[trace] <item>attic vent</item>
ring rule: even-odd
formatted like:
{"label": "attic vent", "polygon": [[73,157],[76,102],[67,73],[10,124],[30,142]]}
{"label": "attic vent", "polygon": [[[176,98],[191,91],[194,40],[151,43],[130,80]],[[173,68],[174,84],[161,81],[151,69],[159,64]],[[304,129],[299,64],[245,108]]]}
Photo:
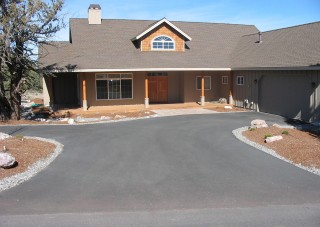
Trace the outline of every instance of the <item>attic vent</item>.
{"label": "attic vent", "polygon": [[89,8],[88,9],[88,18],[89,24],[101,24],[101,8],[99,4],[90,4]]}

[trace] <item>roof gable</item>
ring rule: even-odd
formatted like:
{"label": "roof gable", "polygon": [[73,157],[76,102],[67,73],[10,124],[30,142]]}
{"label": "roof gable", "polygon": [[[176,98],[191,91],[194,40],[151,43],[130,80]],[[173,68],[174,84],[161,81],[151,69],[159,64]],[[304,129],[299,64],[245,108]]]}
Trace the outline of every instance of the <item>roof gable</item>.
{"label": "roof gable", "polygon": [[185,33],[169,21],[165,18],[164,18],[159,21],[155,23],[149,27],[141,33],[132,39],[132,41],[138,40],[142,38],[145,35],[154,29],[165,23],[171,27],[173,29],[184,37],[186,41],[190,41],[193,39]]}

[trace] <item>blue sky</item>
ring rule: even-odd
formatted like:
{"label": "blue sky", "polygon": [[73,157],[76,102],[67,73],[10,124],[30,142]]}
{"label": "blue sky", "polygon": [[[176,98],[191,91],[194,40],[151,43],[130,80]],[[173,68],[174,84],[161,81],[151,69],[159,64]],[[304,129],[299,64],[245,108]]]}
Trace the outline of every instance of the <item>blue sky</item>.
{"label": "blue sky", "polygon": [[[254,24],[259,30],[264,31],[297,25],[316,21],[320,21],[320,0],[198,0],[194,1],[178,0],[165,1],[153,0],[141,0],[137,1],[121,0],[65,0],[65,6],[63,11],[67,23],[69,18],[86,18],[88,6],[92,3],[100,4],[102,8],[102,17],[105,19],[131,19],[158,20],[164,17],[172,21],[183,21],[206,22],[223,23],[246,24]],[[56,39],[59,40],[68,40],[68,27],[58,33]]]}

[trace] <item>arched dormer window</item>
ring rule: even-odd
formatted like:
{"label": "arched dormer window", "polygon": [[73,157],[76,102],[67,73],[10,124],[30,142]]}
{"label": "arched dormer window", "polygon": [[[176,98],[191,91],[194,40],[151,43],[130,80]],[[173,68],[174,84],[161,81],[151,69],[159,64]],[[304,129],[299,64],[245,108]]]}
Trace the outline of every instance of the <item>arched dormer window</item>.
{"label": "arched dormer window", "polygon": [[161,36],[155,37],[152,42],[152,50],[175,50],[175,43],[173,39],[167,36],[163,36],[163,35]]}

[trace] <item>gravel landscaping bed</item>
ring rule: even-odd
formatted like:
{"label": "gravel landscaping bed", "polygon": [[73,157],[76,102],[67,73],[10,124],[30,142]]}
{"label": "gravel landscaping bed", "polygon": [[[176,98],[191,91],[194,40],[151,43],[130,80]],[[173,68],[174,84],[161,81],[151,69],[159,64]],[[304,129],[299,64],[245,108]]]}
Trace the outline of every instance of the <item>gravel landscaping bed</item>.
{"label": "gravel landscaping bed", "polygon": [[[46,167],[61,153],[63,149],[63,145],[55,140],[47,139],[36,137],[29,137],[25,136],[21,142],[26,149],[23,152],[21,149],[21,144],[17,144],[19,139],[14,137],[4,140],[0,140],[1,145],[5,144],[9,147],[8,153],[14,154],[18,162],[18,166],[10,169],[1,169],[0,176],[0,192],[8,189],[18,185],[28,180]],[[19,156],[14,150],[21,152]],[[42,146],[47,146],[47,149],[46,149]],[[33,150],[36,151],[32,154],[31,154]],[[12,142],[10,146],[10,142]]]}
{"label": "gravel landscaping bed", "polygon": [[[237,129],[233,130],[233,134],[240,140],[245,143],[269,154],[280,159],[292,164],[302,169],[306,170],[315,174],[320,175],[320,168],[319,164],[320,152],[318,151],[320,147],[320,138],[316,135],[310,135],[308,139],[307,136],[308,132],[302,132],[295,129],[291,126],[281,126],[281,128],[270,127],[261,129],[257,129],[253,131],[248,131],[248,127],[244,127]],[[284,139],[281,143],[281,141],[274,142],[274,144],[264,144],[263,139],[264,141],[263,135],[267,133],[278,133],[283,130],[288,129],[289,135],[283,135]],[[291,143],[286,140],[285,136],[291,136],[290,140],[295,140],[295,143]],[[245,136],[252,132],[254,135],[249,139]],[[307,145],[308,142],[312,141],[313,136],[313,143]],[[256,130],[262,130],[258,134]],[[297,132],[291,131],[296,130]]]}

